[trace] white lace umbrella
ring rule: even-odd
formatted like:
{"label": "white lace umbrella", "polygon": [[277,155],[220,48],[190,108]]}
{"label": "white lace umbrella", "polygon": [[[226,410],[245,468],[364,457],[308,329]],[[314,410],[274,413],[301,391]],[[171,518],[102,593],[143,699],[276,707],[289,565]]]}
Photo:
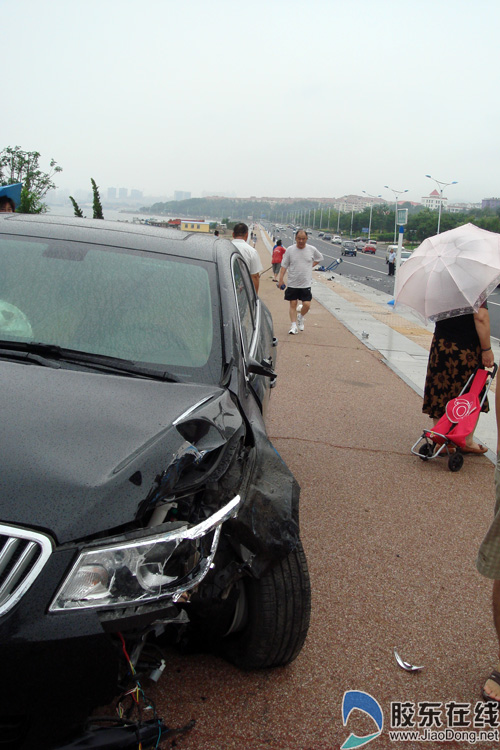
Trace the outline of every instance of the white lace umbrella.
{"label": "white lace umbrella", "polygon": [[399,269],[396,277],[394,310],[410,307],[427,322],[477,311],[500,281],[500,234],[481,229],[469,223],[454,229],[426,239],[412,254]]}

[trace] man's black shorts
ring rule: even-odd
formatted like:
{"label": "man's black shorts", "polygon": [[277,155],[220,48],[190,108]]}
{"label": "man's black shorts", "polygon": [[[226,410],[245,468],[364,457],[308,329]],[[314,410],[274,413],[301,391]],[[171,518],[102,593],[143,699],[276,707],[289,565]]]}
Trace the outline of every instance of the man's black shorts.
{"label": "man's black shorts", "polygon": [[309,301],[313,300],[312,299],[311,287],[305,288],[299,288],[287,287],[284,293],[284,299],[290,301],[292,300]]}

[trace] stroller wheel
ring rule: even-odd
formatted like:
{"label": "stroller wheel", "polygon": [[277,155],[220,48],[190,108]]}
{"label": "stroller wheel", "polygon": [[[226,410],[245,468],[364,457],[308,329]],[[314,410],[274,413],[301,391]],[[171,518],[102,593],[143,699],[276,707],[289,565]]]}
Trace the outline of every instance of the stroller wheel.
{"label": "stroller wheel", "polygon": [[425,443],[420,447],[419,451],[419,455],[421,459],[425,461],[426,460],[432,456],[434,451],[434,446],[429,443]]}
{"label": "stroller wheel", "polygon": [[464,458],[462,454],[458,452],[456,452],[449,457],[448,462],[448,467],[450,471],[455,472],[459,471],[463,467]]}

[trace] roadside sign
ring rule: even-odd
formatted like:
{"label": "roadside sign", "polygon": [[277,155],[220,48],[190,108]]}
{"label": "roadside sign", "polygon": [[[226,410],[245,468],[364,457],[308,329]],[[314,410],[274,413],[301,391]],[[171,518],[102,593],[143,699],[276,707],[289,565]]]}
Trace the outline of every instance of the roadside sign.
{"label": "roadside sign", "polygon": [[408,209],[402,209],[398,208],[397,211],[397,224],[401,226],[406,225],[408,218]]}

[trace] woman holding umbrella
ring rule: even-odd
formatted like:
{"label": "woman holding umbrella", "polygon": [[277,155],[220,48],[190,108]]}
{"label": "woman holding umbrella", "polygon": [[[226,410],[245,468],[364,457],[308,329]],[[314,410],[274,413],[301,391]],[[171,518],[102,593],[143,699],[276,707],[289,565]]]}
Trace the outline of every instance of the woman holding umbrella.
{"label": "woman holding umbrella", "polygon": [[[435,423],[444,415],[447,402],[459,395],[471,375],[477,367],[491,368],[494,364],[494,356],[491,348],[489,315],[485,302],[478,312],[441,319],[436,324],[431,345],[424,391],[424,398],[422,411],[432,417]],[[474,441],[472,432],[466,439],[466,445],[461,452],[477,454],[486,453],[487,448]],[[486,398],[481,409],[485,412],[490,409]]]}
{"label": "woman holding umbrella", "polygon": [[[426,320],[436,321],[436,325],[431,347],[425,384],[423,410],[437,422],[444,415],[447,402],[459,395],[470,376],[478,366],[489,368],[495,364],[491,348],[489,315],[486,305],[487,298],[500,281],[500,235],[467,224],[425,240],[400,269],[396,278],[395,308],[410,307]],[[488,449],[474,441],[472,432],[467,438],[463,452],[482,454]],[[481,411],[489,411],[488,402],[485,398]]]}

